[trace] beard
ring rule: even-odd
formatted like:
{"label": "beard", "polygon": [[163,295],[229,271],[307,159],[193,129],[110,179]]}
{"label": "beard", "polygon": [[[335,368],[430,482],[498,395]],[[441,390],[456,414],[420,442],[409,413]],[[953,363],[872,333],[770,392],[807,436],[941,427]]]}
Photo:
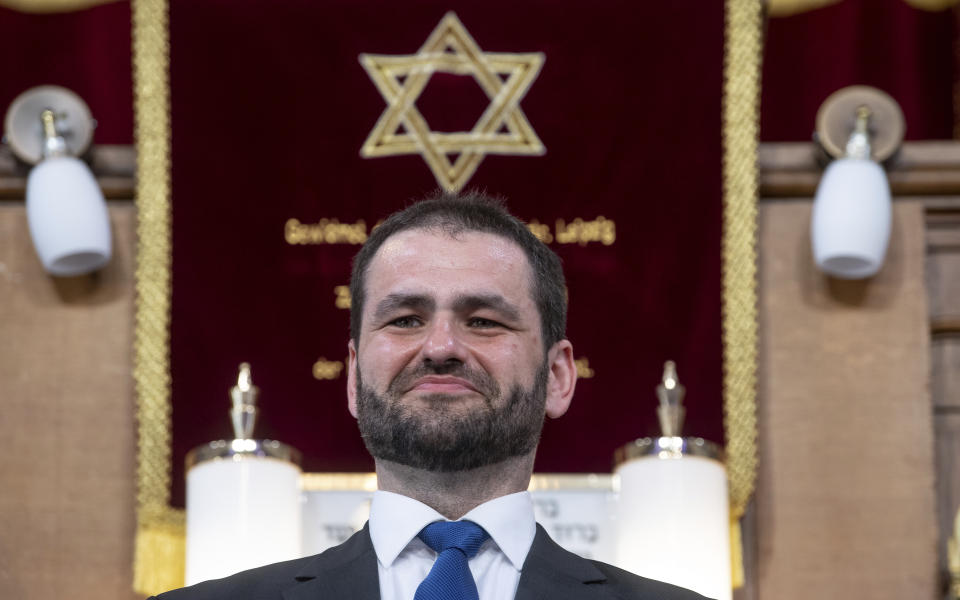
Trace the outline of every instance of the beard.
{"label": "beard", "polygon": [[[458,363],[425,363],[403,371],[394,378],[382,396],[364,384],[358,367],[357,374],[357,408],[358,426],[367,449],[373,457],[419,469],[438,472],[467,471],[531,453],[537,446],[544,421],[546,390],[549,371],[546,362],[536,371],[532,388],[526,389],[518,384],[504,398],[497,382],[486,372],[469,368]],[[433,394],[421,397],[413,408],[400,398],[419,378],[430,375],[451,375],[468,381],[484,398],[483,405],[467,412],[463,410],[463,399],[443,394]]]}

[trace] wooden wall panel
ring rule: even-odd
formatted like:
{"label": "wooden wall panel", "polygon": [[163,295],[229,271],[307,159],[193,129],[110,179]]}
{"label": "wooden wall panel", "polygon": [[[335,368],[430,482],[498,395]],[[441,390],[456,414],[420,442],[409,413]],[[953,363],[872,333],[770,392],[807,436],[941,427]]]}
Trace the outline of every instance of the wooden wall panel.
{"label": "wooden wall panel", "polygon": [[[937,410],[944,413],[955,412],[960,413],[960,331],[934,335],[932,342],[932,375],[931,388],[933,392],[934,405]],[[960,279],[960,265],[958,265],[956,278]],[[960,464],[958,464],[957,477],[960,478]],[[958,294],[955,301],[960,302],[960,294]]]}
{"label": "wooden wall panel", "polygon": [[[960,198],[943,198],[940,207],[928,211],[927,222],[927,235],[926,279],[930,302],[930,315],[934,334],[946,330],[951,330],[955,333],[960,333]],[[956,369],[951,369],[953,376],[960,377]]]}
{"label": "wooden wall panel", "polygon": [[131,588],[134,503],[135,430],[131,371],[135,211],[131,202],[111,203],[110,212],[114,237],[114,259],[98,276],[56,280],[45,274],[33,250],[27,229],[23,202],[0,203],[0,440],[5,441],[0,456],[0,597],[22,600],[64,598],[97,600],[135,598]]}
{"label": "wooden wall panel", "polygon": [[843,282],[826,278],[814,268],[809,244],[810,201],[764,202],[761,207],[761,466],[756,499],[758,560],[756,578],[759,599],[785,600],[814,598],[931,599],[937,596],[932,406],[928,386],[930,364],[927,301],[923,278],[924,242],[924,207],[918,202],[897,202],[892,239],[883,271],[868,282]]}
{"label": "wooden wall panel", "polygon": [[954,531],[954,524],[960,505],[960,198],[942,198],[927,214],[927,237],[926,279],[929,292],[932,337],[931,350],[932,368],[931,383],[936,435],[937,495],[939,532],[939,564],[943,585],[949,580],[946,547],[947,540]]}
{"label": "wooden wall panel", "polygon": [[941,535],[938,544],[940,548],[940,569],[943,585],[946,585],[948,578],[948,569],[946,555],[943,549],[950,534],[954,529],[955,520],[960,509],[960,412],[954,411],[937,415],[935,420],[936,440],[936,460],[940,476],[937,480],[938,518]]}
{"label": "wooden wall panel", "polygon": [[943,581],[947,580],[946,540],[954,530],[954,522],[960,508],[960,202],[951,210],[939,210],[928,218],[927,242],[928,250],[926,269],[927,286],[930,291],[930,309],[933,334],[931,350],[932,364],[931,390],[933,399],[936,437],[937,491],[939,528],[940,568]]}

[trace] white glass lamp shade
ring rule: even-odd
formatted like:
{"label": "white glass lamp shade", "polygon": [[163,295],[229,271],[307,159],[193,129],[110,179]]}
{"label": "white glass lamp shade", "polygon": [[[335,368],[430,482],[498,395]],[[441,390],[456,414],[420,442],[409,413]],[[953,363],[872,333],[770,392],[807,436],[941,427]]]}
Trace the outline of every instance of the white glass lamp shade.
{"label": "white glass lamp shade", "polygon": [[886,175],[880,165],[870,159],[841,158],[828,165],[817,189],[811,221],[811,238],[815,262],[822,271],[839,278],[850,279],[862,279],[876,274],[882,266],[890,237],[892,212],[890,188]]}
{"label": "white glass lamp shade", "polygon": [[53,275],[62,276],[82,275],[98,269],[107,263],[111,256],[111,235],[108,212],[103,195],[90,169],[79,159],[69,156],[58,156],[43,160],[32,169],[28,178],[26,200],[28,223],[35,248],[45,269]]}
{"label": "white glass lamp shade", "polygon": [[191,468],[187,473],[186,515],[186,568],[185,577],[187,585],[222,577],[247,569],[302,556],[300,469],[294,464],[273,458],[253,456],[237,456],[232,459],[206,461]]}
{"label": "white glass lamp shade", "polygon": [[718,460],[696,456],[665,458],[649,456],[627,461],[618,467],[620,491],[617,506],[617,566],[642,576],[680,586],[717,600],[730,600],[732,596],[729,508],[726,471]]}

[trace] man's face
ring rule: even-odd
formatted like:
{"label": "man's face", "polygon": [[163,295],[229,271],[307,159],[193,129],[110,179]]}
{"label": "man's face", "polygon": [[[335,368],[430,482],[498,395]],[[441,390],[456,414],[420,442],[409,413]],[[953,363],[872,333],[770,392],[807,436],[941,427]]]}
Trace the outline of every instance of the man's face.
{"label": "man's face", "polygon": [[489,233],[465,232],[455,238],[445,233],[418,229],[397,233],[384,243],[368,266],[366,296],[358,348],[351,341],[348,393],[350,411],[356,416],[367,447],[375,457],[434,471],[467,470],[532,452],[536,447],[545,411],[555,417],[565,411],[569,398],[556,400],[553,362],[558,354],[569,355],[569,343],[565,341],[544,353],[539,314],[532,295],[532,272],[523,251],[510,240]]}

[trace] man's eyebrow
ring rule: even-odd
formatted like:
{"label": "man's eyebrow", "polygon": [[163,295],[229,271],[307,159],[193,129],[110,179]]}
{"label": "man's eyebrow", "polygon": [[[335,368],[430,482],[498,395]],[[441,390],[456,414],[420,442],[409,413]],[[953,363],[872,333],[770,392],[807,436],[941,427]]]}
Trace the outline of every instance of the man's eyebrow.
{"label": "man's eyebrow", "polygon": [[435,308],[435,301],[425,295],[413,294],[398,294],[389,294],[376,305],[373,316],[374,320],[379,320],[388,316],[392,313],[400,309],[410,309],[426,311],[433,311]]}
{"label": "man's eyebrow", "polygon": [[471,312],[483,308],[490,309],[499,313],[509,320],[518,321],[521,319],[519,309],[508,301],[503,297],[497,294],[472,294],[459,296],[453,301],[453,307],[456,312]]}

